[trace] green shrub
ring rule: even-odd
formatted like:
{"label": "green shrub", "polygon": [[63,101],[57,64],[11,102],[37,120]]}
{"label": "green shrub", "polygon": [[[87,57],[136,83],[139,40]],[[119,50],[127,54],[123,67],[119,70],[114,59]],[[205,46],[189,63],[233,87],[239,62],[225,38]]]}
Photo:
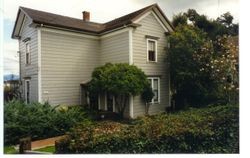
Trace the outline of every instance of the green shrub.
{"label": "green shrub", "polygon": [[239,153],[239,116],[238,118],[239,111],[238,106],[227,105],[225,106],[212,106],[200,109],[191,109],[173,114],[161,114],[152,116],[142,117],[135,120],[131,125],[108,122],[102,122],[88,126],[79,126],[73,129],[69,132],[68,145],[63,147],[68,149],[60,153]]}
{"label": "green shrub", "polygon": [[18,143],[19,139],[23,137],[31,136],[33,140],[45,138],[65,134],[65,132],[78,123],[83,121],[87,119],[87,116],[82,107],[76,106],[70,107],[67,109],[63,108],[53,107],[46,103],[44,104],[36,103],[26,104],[22,102],[18,101],[10,101],[4,105],[4,144],[14,144]]}

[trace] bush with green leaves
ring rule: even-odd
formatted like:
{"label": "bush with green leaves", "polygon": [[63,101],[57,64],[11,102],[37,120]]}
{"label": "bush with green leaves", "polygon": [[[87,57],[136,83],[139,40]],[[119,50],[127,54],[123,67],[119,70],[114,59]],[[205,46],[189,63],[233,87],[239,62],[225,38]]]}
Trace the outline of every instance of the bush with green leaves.
{"label": "bush with green leaves", "polygon": [[78,126],[69,132],[67,139],[61,140],[62,144],[61,148],[57,149],[57,153],[239,153],[239,110],[238,106],[228,105],[224,106],[210,106],[206,108],[195,109],[193,108],[186,111],[169,114],[162,114],[151,116],[146,116],[139,118],[128,124],[123,124],[111,122],[101,122],[98,124],[93,124],[89,126]]}
{"label": "bush with green leaves", "polygon": [[117,105],[118,112],[123,116],[125,109],[128,104],[129,98],[131,96],[135,96],[140,94],[143,92],[144,88],[148,83],[147,77],[143,71],[137,67],[133,65],[130,65],[126,63],[120,63],[114,64],[108,63],[104,65],[96,68],[95,69],[92,74],[92,79],[88,84],[89,89],[88,90],[92,93],[96,94],[96,93],[100,94],[107,93],[114,95],[115,99],[115,105]]}
{"label": "bush with green leaves", "polygon": [[26,104],[23,102],[14,100],[9,102],[4,105],[4,144],[15,144],[19,143],[19,139],[23,137],[31,136],[33,141],[34,140],[51,137],[65,134],[65,132],[75,125],[80,122],[89,121],[86,113],[82,107],[77,106],[67,107],[63,107],[59,106],[55,107],[50,106],[48,103],[43,104],[37,103]]}
{"label": "bush with green leaves", "polygon": [[143,93],[142,91],[141,97],[145,104],[145,114],[148,115],[149,108],[151,104],[150,102],[151,102],[154,96],[154,93],[150,84],[147,84],[144,88]]}

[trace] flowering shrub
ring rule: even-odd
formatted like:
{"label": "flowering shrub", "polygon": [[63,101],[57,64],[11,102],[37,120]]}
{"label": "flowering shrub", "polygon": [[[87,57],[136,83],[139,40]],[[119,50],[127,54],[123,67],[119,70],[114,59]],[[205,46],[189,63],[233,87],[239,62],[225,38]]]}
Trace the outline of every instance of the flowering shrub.
{"label": "flowering shrub", "polygon": [[199,62],[200,72],[209,73],[212,80],[216,82],[221,93],[226,94],[226,98],[228,102],[231,102],[233,98],[234,99],[233,101],[237,103],[238,102],[239,82],[239,68],[238,70],[239,65],[238,52],[239,52],[238,41],[238,37],[234,37],[227,35],[223,35],[225,36],[218,36],[216,40],[212,42],[213,41],[210,41],[203,45],[203,46],[200,52],[195,52],[193,55],[195,60]]}
{"label": "flowering shrub", "polygon": [[173,114],[164,114],[142,117],[131,122],[131,124],[124,124],[113,122],[109,122],[107,121],[89,125],[81,125],[71,130],[68,134],[68,139],[62,139],[63,148],[57,148],[57,153],[239,153],[239,127],[238,106],[227,105],[225,106],[212,106],[207,108],[197,109],[190,109],[190,110]]}
{"label": "flowering shrub", "polygon": [[238,59],[238,37],[233,37],[228,35],[220,36],[213,40],[210,40],[205,32],[193,26],[187,25],[179,25],[176,29],[168,38],[171,45],[169,49],[169,55],[172,98],[175,102],[177,108],[181,109],[181,106],[190,106],[195,107],[218,102],[223,103],[238,103],[239,77],[239,73],[238,68],[239,64]]}

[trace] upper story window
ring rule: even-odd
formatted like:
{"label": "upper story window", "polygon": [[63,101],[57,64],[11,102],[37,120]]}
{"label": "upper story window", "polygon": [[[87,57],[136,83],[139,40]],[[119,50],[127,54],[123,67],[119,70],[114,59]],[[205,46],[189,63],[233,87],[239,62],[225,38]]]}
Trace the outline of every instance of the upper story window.
{"label": "upper story window", "polygon": [[29,105],[30,101],[30,80],[25,80],[25,99],[26,103],[28,103]]}
{"label": "upper story window", "polygon": [[157,41],[152,39],[147,39],[147,61],[152,62],[157,62]]}
{"label": "upper story window", "polygon": [[160,103],[160,78],[158,77],[149,77],[148,79],[151,85],[151,87],[154,93],[154,96],[151,102],[152,103]]}
{"label": "upper story window", "polygon": [[29,65],[31,62],[31,57],[30,53],[31,55],[30,50],[30,43],[26,43],[25,48],[25,61],[26,65]]}

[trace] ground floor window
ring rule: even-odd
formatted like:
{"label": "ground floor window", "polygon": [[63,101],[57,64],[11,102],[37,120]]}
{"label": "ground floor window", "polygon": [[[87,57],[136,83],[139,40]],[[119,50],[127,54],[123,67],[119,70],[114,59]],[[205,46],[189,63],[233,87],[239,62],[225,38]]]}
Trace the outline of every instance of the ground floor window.
{"label": "ground floor window", "polygon": [[28,105],[30,102],[30,80],[25,80],[25,100]]}
{"label": "ground floor window", "polygon": [[112,94],[108,93],[106,95],[106,110],[111,112],[115,112],[115,98]]}
{"label": "ground floor window", "polygon": [[152,103],[159,103],[160,101],[160,78],[158,77],[148,77],[148,79],[151,85],[151,87],[154,93],[154,96],[151,102]]}

